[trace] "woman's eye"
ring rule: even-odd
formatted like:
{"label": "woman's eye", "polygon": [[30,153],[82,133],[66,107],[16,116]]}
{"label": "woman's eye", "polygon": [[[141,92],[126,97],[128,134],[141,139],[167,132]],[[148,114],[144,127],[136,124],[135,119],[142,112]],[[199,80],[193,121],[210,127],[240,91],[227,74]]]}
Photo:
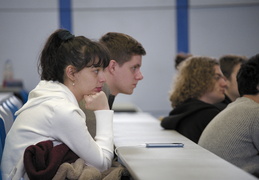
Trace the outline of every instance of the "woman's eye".
{"label": "woman's eye", "polygon": [[97,75],[98,74],[100,70],[99,69],[95,69],[94,71]]}

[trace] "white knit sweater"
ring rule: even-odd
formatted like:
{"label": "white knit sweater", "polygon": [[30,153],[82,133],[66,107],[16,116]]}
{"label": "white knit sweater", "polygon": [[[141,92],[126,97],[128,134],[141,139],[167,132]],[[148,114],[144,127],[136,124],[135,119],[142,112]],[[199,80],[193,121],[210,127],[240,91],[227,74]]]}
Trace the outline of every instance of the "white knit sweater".
{"label": "white knit sweater", "polygon": [[254,101],[250,99],[245,97],[241,97],[229,105],[213,119],[203,132],[201,136],[198,144],[235,165],[239,167],[248,172],[257,176],[259,175],[259,104]]}

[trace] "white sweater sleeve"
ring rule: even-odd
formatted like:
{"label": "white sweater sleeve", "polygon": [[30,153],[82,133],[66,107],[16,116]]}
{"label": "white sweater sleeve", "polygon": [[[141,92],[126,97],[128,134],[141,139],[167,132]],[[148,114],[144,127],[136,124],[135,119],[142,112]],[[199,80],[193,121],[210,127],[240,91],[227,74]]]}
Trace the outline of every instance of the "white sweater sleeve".
{"label": "white sweater sleeve", "polygon": [[114,147],[113,140],[113,111],[111,110],[99,110],[94,112],[96,117],[96,134],[95,139],[97,144],[103,149],[103,153],[105,154],[105,158],[107,158],[107,164],[103,166],[110,167],[112,162],[113,156]]}
{"label": "white sweater sleeve", "polygon": [[[96,134],[95,139],[97,144],[108,151],[113,152],[113,115],[113,111],[109,110],[100,110],[94,112],[96,117]],[[110,118],[107,118],[108,117]]]}
{"label": "white sweater sleeve", "polygon": [[[113,152],[113,110],[99,110],[95,111],[97,127],[95,141],[91,136],[85,124],[85,119],[78,113],[74,111],[70,114],[66,114],[62,110],[63,114],[59,113],[58,122],[57,124],[54,124],[53,130],[56,129],[53,133],[55,134],[54,138],[58,139],[64,143],[81,158],[84,159],[86,164],[95,167],[101,171],[107,170],[111,165],[114,153]],[[67,117],[70,116],[70,118]]]}

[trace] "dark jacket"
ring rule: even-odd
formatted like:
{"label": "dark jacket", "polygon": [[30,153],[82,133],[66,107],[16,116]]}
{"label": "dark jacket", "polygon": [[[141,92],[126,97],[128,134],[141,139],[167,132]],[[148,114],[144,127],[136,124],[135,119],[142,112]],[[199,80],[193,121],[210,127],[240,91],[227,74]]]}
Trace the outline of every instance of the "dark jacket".
{"label": "dark jacket", "polygon": [[168,116],[162,119],[161,126],[166,129],[172,129],[177,131],[188,138],[196,143],[198,143],[201,134],[207,125],[207,124],[222,110],[217,107],[211,104],[206,103],[202,101],[195,99],[188,99],[183,103],[172,110]]}
{"label": "dark jacket", "polygon": [[79,157],[64,144],[60,144],[56,146],[53,146],[53,142],[49,140],[45,141],[43,141],[36,144],[37,145],[32,145],[26,148],[24,154],[24,166],[27,174],[30,179],[31,180],[43,180],[52,179],[55,175],[60,165],[66,162],[68,163],[72,163],[76,161]]}
{"label": "dark jacket", "polygon": [[232,102],[228,96],[226,95],[225,94],[225,99],[219,103],[218,103],[214,105],[223,110],[224,109],[229,105],[227,104],[230,104]]}

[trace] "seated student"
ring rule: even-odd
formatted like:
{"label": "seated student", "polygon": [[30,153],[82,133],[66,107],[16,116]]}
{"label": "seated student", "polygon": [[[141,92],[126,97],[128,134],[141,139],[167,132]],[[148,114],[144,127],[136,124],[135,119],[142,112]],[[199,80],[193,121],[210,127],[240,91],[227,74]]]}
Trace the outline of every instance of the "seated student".
{"label": "seated student", "polygon": [[[142,64],[142,58],[146,53],[144,47],[136,40],[132,37],[128,35],[123,33],[113,32],[108,32],[99,39],[100,43],[106,46],[109,50],[111,58],[108,66],[105,70],[106,83],[105,84],[103,90],[106,94],[109,100],[109,105],[111,109],[116,96],[120,93],[131,95],[136,87],[139,81],[143,79],[143,76],[140,69]],[[86,113],[86,124],[93,138],[95,135],[96,124],[95,117],[92,111],[87,110],[84,105],[84,101],[81,101],[80,104],[81,109]]]}
{"label": "seated student", "polygon": [[241,66],[247,59],[245,56],[231,55],[225,55],[221,57],[220,57],[219,61],[221,70],[224,75],[226,79],[227,85],[225,93],[225,99],[221,102],[215,105],[222,108],[223,109],[230,103],[234,101],[239,97],[240,97],[238,90],[236,78],[236,76]]}
{"label": "seated student", "polygon": [[250,58],[246,63],[242,65],[237,76],[238,89],[241,97],[238,98],[216,116],[204,130],[201,136],[198,144],[233,164],[254,175],[259,177],[259,106],[259,54]]}
{"label": "seated student", "polygon": [[[94,167],[101,171],[108,169],[111,165],[113,157],[113,130],[112,126],[113,116],[113,111],[109,109],[108,103],[105,94],[101,91],[105,78],[103,70],[108,66],[109,60],[109,53],[107,49],[97,42],[92,41],[82,36],[77,36],[71,35],[69,31],[59,29],[52,34],[48,39],[42,51],[39,63],[39,68],[41,71],[41,80],[37,86],[30,92],[27,103],[16,113],[17,117],[12,127],[7,135],[1,166],[3,179],[19,179],[26,176],[23,161],[24,152],[27,147],[45,141],[52,141],[54,146],[65,144],[69,148],[79,157],[84,160],[86,164]],[[79,107],[78,102],[85,98],[87,108],[95,111],[97,126],[95,141],[90,135],[85,125],[85,115]]]}
{"label": "seated student", "polygon": [[180,67],[170,98],[172,105],[173,110],[168,114],[170,115],[162,119],[161,126],[166,129],[174,129],[191,140],[197,143],[201,134],[203,130],[211,120],[215,116],[221,111],[214,104],[223,100],[225,91],[226,83],[217,60],[209,57],[192,56],[183,62],[183,63]]}

